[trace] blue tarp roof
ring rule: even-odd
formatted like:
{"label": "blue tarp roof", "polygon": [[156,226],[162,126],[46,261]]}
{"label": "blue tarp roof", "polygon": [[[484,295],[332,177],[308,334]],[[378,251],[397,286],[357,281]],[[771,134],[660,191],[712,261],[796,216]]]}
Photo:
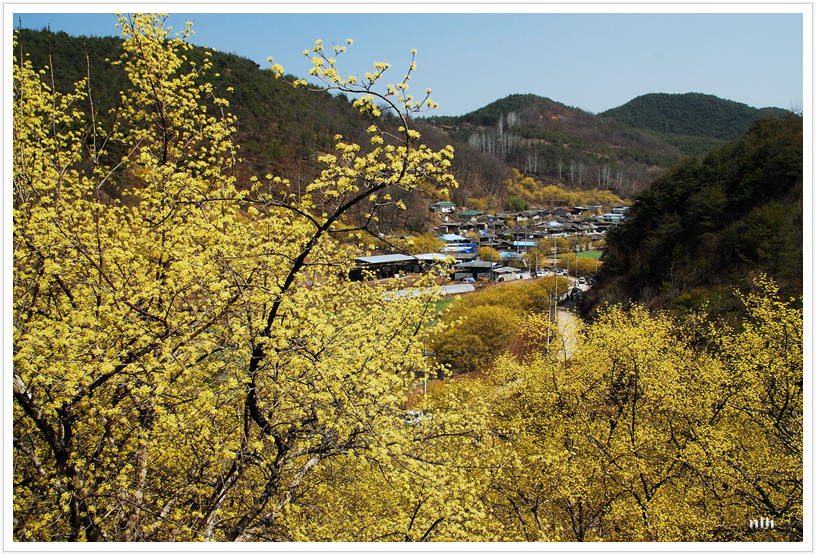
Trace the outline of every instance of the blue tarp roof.
{"label": "blue tarp roof", "polygon": [[461,241],[465,241],[469,240],[465,237],[455,234],[448,234],[440,236],[440,239],[447,242]]}

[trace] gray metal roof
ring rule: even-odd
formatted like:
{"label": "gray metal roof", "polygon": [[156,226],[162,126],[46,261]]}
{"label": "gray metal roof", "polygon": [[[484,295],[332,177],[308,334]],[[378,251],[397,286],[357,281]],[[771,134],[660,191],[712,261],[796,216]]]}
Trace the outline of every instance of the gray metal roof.
{"label": "gray metal roof", "polygon": [[485,268],[489,269],[495,264],[494,262],[478,260],[454,264],[454,268],[458,269],[463,268]]}
{"label": "gray metal roof", "polygon": [[433,261],[434,260],[445,261],[449,256],[448,254],[440,253],[426,253],[424,254],[418,254],[413,257],[419,260],[429,260]]}
{"label": "gray metal roof", "polygon": [[475,286],[471,284],[455,284],[438,287],[430,287],[424,288],[406,289],[395,291],[389,291],[384,294],[386,300],[392,300],[400,298],[411,298],[426,294],[433,294],[448,295],[472,292],[475,292]]}
{"label": "gray metal roof", "polygon": [[440,294],[446,295],[464,293],[471,292],[475,291],[475,286],[471,284],[457,284],[453,285],[448,285],[440,287]]}
{"label": "gray metal roof", "polygon": [[356,261],[368,264],[379,264],[415,261],[417,257],[399,254],[390,254],[388,255],[383,255],[362,257],[358,257]]}

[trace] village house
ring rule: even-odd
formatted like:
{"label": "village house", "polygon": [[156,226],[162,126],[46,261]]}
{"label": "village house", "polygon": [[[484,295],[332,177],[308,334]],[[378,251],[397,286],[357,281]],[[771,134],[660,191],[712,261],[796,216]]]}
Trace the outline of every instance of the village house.
{"label": "village house", "polygon": [[456,209],[456,205],[454,203],[445,201],[447,202],[438,202],[431,205],[430,211],[436,213],[455,213]]}

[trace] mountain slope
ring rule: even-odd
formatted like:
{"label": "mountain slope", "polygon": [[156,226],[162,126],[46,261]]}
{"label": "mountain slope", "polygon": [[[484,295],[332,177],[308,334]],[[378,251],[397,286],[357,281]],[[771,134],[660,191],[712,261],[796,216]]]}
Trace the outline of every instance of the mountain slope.
{"label": "mountain slope", "polygon": [[[328,94],[298,90],[275,78],[270,71],[263,70],[252,60],[211,50],[212,68],[207,77],[213,81],[216,94],[230,101],[229,110],[238,117],[237,141],[242,147],[241,155],[248,161],[245,172],[269,172],[310,180],[317,172],[316,155],[332,148],[334,134],[343,133],[353,140],[364,140],[366,123],[346,98],[332,96]],[[19,45],[13,54],[29,56],[35,68],[53,66],[54,86],[61,91],[72,90],[73,83],[89,75],[94,104],[100,119],[104,122],[107,112],[119,102],[120,91],[126,91],[130,85],[121,66],[112,66],[110,61],[118,60],[123,51],[121,39],[112,37],[73,37],[63,32],[56,33],[23,29],[17,32]],[[187,55],[190,61],[200,65],[209,49],[194,47]]]}
{"label": "mountain slope", "polygon": [[744,136],[711,152],[702,160],[688,158],[670,169],[637,197],[624,223],[608,233],[604,267],[599,276],[599,286],[593,291],[590,304],[596,306],[608,302],[637,301],[655,307],[699,307],[706,300],[723,309],[731,286],[749,287],[752,274],[767,273],[779,282],[784,295],[801,295],[803,264],[803,130],[801,117],[791,114],[784,118],[764,118],[756,122]]}
{"label": "mountain slope", "polygon": [[459,117],[427,118],[428,122],[444,130],[456,142],[467,143],[481,152],[494,156],[525,174],[570,188],[588,188],[611,189],[622,195],[630,195],[643,189],[666,168],[682,158],[682,152],[676,147],[647,132],[536,95],[528,94],[508,96],[471,113]]}
{"label": "mountain slope", "polygon": [[687,154],[700,154],[705,152],[727,140],[734,140],[746,132],[757,118],[769,115],[783,117],[788,111],[777,108],[769,108],[757,109],[744,104],[701,93],[670,94],[664,93],[655,93],[640,96],[623,105],[599,114],[625,125],[651,132],[663,139],[684,149]]}

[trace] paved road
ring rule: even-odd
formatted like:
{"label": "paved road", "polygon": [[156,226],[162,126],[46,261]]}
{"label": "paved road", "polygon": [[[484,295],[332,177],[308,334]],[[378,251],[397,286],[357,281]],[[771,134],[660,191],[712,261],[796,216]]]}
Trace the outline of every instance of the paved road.
{"label": "paved road", "polygon": [[[563,337],[566,358],[571,358],[576,352],[578,346],[577,339],[578,332],[583,325],[583,321],[577,315],[575,311],[575,302],[568,300],[558,304],[558,328]],[[591,287],[586,284],[577,284],[577,287],[583,291],[586,291]]]}
{"label": "paved road", "polygon": [[557,318],[558,324],[558,329],[563,341],[565,354],[565,358],[572,358],[577,351],[578,346],[577,337],[578,332],[583,325],[583,321],[576,316],[574,312],[559,305]]}

